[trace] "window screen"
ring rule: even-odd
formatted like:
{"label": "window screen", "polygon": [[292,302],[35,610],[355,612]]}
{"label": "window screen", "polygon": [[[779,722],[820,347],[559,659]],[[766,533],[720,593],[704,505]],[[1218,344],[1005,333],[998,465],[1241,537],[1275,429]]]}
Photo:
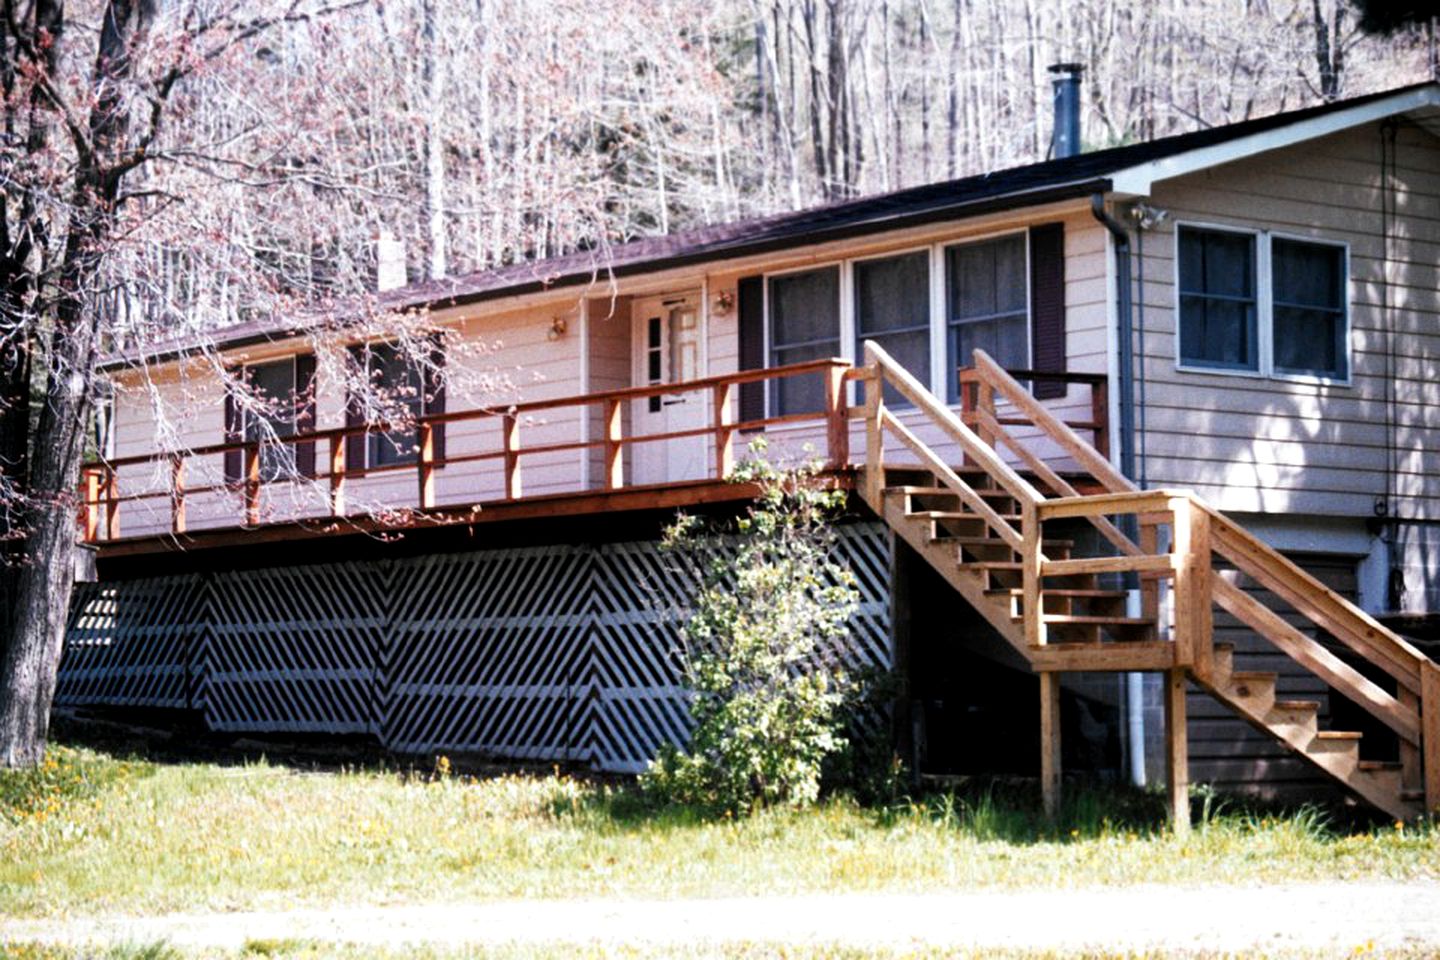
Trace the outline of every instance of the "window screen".
{"label": "window screen", "polygon": [[1180,357],[1184,365],[1258,371],[1258,347],[1256,293],[1256,239],[1250,234],[1180,227],[1179,243]]}
{"label": "window screen", "polygon": [[[412,417],[423,415],[423,392],[419,370],[407,360],[400,348],[393,344],[373,344],[369,347],[368,360],[371,383],[389,408],[408,408]],[[417,462],[418,454],[418,428],[412,427],[368,435],[368,465],[373,467]]]}
{"label": "window screen", "polygon": [[[924,384],[929,384],[930,347],[929,342],[929,253],[923,251],[895,257],[855,262],[853,268],[857,337],[856,357],[863,358],[863,341],[873,340],[907,370]],[[887,383],[885,390],[886,405],[897,406],[908,403]]]}
{"label": "window screen", "polygon": [[[245,425],[245,440],[252,442],[261,442],[277,437],[289,437],[296,433],[297,406],[294,358],[249,366],[245,371],[247,382],[258,409],[247,411]],[[295,474],[294,445],[263,442],[260,451],[261,481],[269,482]]]}
{"label": "window screen", "polygon": [[1310,375],[1343,379],[1348,375],[1345,259],[1343,247],[1276,238],[1272,242],[1273,354],[1275,371],[1279,373]]}
{"label": "window screen", "polygon": [[[840,355],[839,312],[839,267],[821,269],[772,277],[769,282],[770,365],[779,366]],[[824,379],[817,373],[771,380],[771,411],[776,415],[824,411]]]}
{"label": "window screen", "polygon": [[945,250],[949,357],[948,385],[950,399],[958,398],[958,367],[971,365],[974,349],[983,349],[1006,369],[1028,368],[1029,364],[1029,324],[1025,234],[1017,234],[990,240],[950,247]]}

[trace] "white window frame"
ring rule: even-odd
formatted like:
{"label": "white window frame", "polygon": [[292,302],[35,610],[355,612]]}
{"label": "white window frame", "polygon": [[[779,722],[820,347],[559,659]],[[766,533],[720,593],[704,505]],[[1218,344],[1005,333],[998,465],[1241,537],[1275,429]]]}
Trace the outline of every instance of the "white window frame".
{"label": "white window frame", "polygon": [[[768,367],[771,359],[772,331],[770,295],[770,278],[838,267],[840,358],[853,363],[859,363],[855,309],[853,265],[859,262],[886,259],[929,251],[929,286],[930,368],[928,372],[928,388],[937,396],[943,397],[948,393],[949,333],[945,254],[948,249],[1018,235],[1024,236],[1023,273],[1025,284],[1026,344],[1027,362],[1033,364],[1033,295],[1030,265],[1030,228],[1024,226],[1003,228],[966,237],[912,245],[851,257],[822,260],[792,267],[762,272],[763,354]],[[773,415],[772,379],[764,382],[766,416]],[[849,402],[858,402],[853,393]],[[849,388],[858,393],[857,384]]]}
{"label": "white window frame", "polygon": [[[1354,354],[1352,336],[1353,279],[1351,273],[1350,244],[1345,241],[1263,229],[1251,225],[1191,220],[1176,220],[1172,239],[1172,262],[1174,269],[1171,284],[1175,368],[1178,372],[1343,387],[1353,386]],[[1254,370],[1192,365],[1184,363],[1181,342],[1180,237],[1182,228],[1249,235],[1255,239],[1256,322],[1257,326],[1257,366]],[[1272,242],[1275,238],[1341,249],[1345,279],[1343,314],[1346,376],[1342,377],[1276,372],[1273,360],[1274,338],[1273,315]]]}

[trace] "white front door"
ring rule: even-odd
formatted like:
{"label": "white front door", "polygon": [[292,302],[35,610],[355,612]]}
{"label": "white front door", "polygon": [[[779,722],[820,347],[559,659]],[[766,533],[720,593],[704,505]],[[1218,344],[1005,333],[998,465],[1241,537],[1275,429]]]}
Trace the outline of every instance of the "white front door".
{"label": "white front door", "polygon": [[[645,385],[689,381],[705,377],[703,316],[698,295],[690,294],[639,299],[633,304],[634,384]],[[706,478],[710,466],[705,452],[713,447],[706,435],[631,444],[631,484],[654,484]],[[711,396],[702,391],[639,399],[631,403],[631,436],[639,437],[704,428],[710,424]]]}

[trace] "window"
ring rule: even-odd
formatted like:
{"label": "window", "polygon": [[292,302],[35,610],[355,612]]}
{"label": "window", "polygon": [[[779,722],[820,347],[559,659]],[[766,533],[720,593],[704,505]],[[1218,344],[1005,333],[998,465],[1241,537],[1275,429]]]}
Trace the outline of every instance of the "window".
{"label": "window", "polygon": [[[426,412],[420,372],[397,345],[386,343],[370,344],[367,350],[367,367],[371,385],[385,406],[393,412],[397,408],[407,408],[411,417],[418,417]],[[367,434],[367,466],[375,467],[416,462],[418,456],[419,430],[413,425],[407,428]]]}
{"label": "window", "polygon": [[1256,237],[1247,233],[1180,227],[1179,232],[1179,314],[1181,363],[1187,366],[1259,371],[1258,306],[1256,292]]}
{"label": "window", "polygon": [[[855,301],[856,357],[864,355],[862,345],[865,340],[873,340],[923,383],[928,385],[930,377],[930,336],[929,251],[922,251],[894,257],[857,261],[852,265]],[[885,402],[892,407],[908,404],[894,388],[886,384]]]}
{"label": "window", "polygon": [[1179,362],[1182,367],[1246,372],[1272,376],[1318,378],[1343,381],[1349,378],[1347,295],[1347,254],[1345,246],[1256,233],[1181,225],[1177,235]]}
{"label": "window", "polygon": [[1343,247],[1281,238],[1271,240],[1272,323],[1273,327],[1273,370],[1279,374],[1323,377],[1343,380],[1348,377],[1345,251]]}
{"label": "window", "polygon": [[289,357],[282,360],[252,365],[245,368],[245,376],[255,407],[245,412],[244,439],[249,442],[260,442],[260,469],[262,482],[269,482],[296,475],[295,446],[289,443],[261,442],[296,435],[300,405],[298,398],[295,357]]}
{"label": "window", "polygon": [[[778,366],[842,355],[839,319],[839,267],[828,268],[774,276],[769,279],[770,366]],[[774,415],[822,411],[824,407],[824,385],[819,376],[796,376],[771,381],[771,404]]]}
{"label": "window", "polygon": [[1026,234],[1018,233],[994,239],[948,247],[945,252],[947,301],[948,389],[951,401],[959,397],[957,368],[970,365],[974,349],[983,349],[1006,369],[1029,368],[1029,318]]}

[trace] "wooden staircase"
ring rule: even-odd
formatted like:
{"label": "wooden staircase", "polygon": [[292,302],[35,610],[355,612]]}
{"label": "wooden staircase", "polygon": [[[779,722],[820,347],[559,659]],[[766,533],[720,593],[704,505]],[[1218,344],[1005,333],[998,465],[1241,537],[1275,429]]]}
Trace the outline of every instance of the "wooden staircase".
{"label": "wooden staircase", "polygon": [[[1059,673],[1070,671],[1164,671],[1171,802],[1176,830],[1189,827],[1184,701],[1188,680],[1378,809],[1403,820],[1440,810],[1440,668],[1415,648],[1186,490],[1141,491],[981,350],[961,378],[970,400],[962,417],[939,401],[874,343],[866,343],[866,366],[855,375],[865,382],[866,450],[861,494],[873,510],[1011,644],[1041,677],[1042,780],[1048,808],[1057,807],[1059,786]],[[1399,763],[1361,760],[1361,733],[1320,729],[1318,703],[1277,698],[1277,674],[1235,671],[1232,646],[1213,642],[1213,611],[1217,605],[1392,729],[1401,744]],[[1215,569],[1217,561],[1262,585],[1307,621],[1387,676],[1394,692],[1379,685]],[[1046,535],[1060,521],[1089,523],[1105,549],[1076,557],[1076,541]],[[1083,495],[1038,452],[1042,448],[1074,465],[1105,493]],[[885,384],[914,405],[903,422],[883,402]]]}

